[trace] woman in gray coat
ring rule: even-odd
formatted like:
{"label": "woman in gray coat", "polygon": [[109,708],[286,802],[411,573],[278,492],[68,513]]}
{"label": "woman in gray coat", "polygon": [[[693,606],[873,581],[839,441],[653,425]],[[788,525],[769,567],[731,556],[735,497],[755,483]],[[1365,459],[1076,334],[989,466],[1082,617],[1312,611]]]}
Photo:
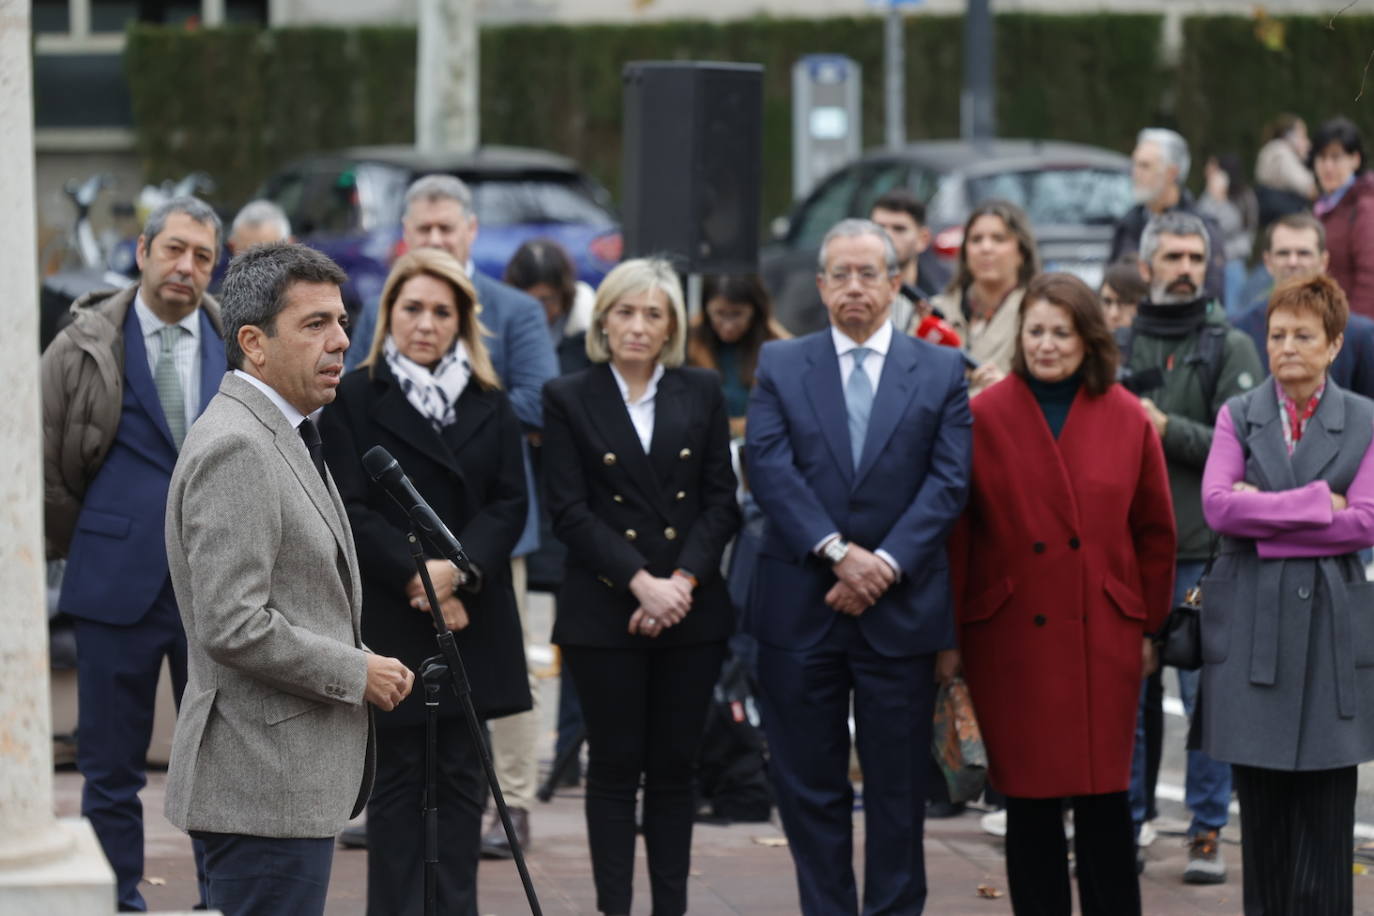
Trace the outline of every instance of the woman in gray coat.
{"label": "woman in gray coat", "polygon": [[1201,747],[1215,759],[1232,763],[1242,814],[1244,909],[1247,916],[1351,914],[1353,908],[1352,842],[1358,763],[1374,759],[1374,583],[1368,583],[1356,551],[1374,545],[1374,403],[1328,382],[1327,370],[1341,346],[1349,305],[1339,286],[1325,275],[1291,280],[1275,290],[1268,305],[1267,348],[1272,379],[1230,400],[1219,414],[1202,486],[1206,522],[1223,537],[1213,572],[1204,582]]}

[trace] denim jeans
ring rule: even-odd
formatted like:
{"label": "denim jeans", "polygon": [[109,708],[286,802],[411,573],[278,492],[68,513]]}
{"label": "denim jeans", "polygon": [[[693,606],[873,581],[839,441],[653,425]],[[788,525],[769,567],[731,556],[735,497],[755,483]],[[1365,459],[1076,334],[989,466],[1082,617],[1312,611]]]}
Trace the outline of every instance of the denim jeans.
{"label": "denim jeans", "polygon": [[[1220,830],[1227,824],[1231,787],[1231,769],[1229,764],[1216,761],[1200,750],[1188,750],[1187,755],[1185,801],[1193,816],[1187,833],[1190,837],[1207,830]],[[1144,729],[1144,703],[1145,689],[1143,681],[1137,718],[1136,743],[1133,754],[1129,795],[1132,817],[1138,831],[1145,818],[1146,796]],[[1198,562],[1180,562],[1176,567],[1174,603],[1179,603],[1201,575],[1205,564]],[[1190,719],[1195,707],[1199,672],[1178,670],[1179,691],[1186,712]]]}

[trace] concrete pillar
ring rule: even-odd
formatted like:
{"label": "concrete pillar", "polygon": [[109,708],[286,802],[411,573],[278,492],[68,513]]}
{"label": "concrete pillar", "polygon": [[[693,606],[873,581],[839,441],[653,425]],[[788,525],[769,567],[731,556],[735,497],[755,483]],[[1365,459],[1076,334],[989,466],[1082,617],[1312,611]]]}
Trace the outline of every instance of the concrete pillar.
{"label": "concrete pillar", "polygon": [[5,331],[0,337],[0,425],[6,436],[0,451],[0,911],[8,915],[111,913],[114,901],[112,874],[84,821],[57,821],[53,814],[52,759],[42,518],[42,483],[38,356],[38,331],[29,0],[0,0],[0,137],[0,212],[10,216],[0,220],[0,313]]}
{"label": "concrete pillar", "polygon": [[479,50],[476,0],[419,0],[416,93],[416,147],[425,152],[468,152],[476,149],[480,137],[478,84],[479,78]]}

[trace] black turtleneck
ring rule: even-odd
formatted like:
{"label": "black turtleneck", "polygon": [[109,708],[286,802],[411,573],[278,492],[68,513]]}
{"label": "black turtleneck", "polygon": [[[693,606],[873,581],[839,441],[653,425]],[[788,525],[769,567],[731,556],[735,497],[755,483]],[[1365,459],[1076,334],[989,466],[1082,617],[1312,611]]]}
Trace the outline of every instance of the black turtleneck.
{"label": "black turtleneck", "polygon": [[1077,394],[1082,382],[1082,368],[1060,381],[1050,382],[1042,381],[1029,374],[1024,378],[1042,411],[1054,438],[1057,439],[1067,419],[1073,401]]}
{"label": "black turtleneck", "polygon": [[1185,337],[1202,327],[1206,322],[1211,299],[1207,296],[1184,303],[1163,305],[1144,302],[1139,305],[1133,327],[1138,332],[1160,337]]}

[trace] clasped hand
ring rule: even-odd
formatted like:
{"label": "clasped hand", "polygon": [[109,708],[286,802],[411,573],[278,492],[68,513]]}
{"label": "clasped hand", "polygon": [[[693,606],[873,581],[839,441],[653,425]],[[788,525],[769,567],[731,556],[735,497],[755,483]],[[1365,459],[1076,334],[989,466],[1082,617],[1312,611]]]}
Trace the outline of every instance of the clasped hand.
{"label": "clasped hand", "polygon": [[888,563],[875,554],[856,544],[851,543],[845,558],[832,567],[839,581],[830,589],[825,598],[826,604],[839,612],[854,616],[860,615],[880,598],[896,580],[896,573]]}
{"label": "clasped hand", "polygon": [[[458,572],[452,563],[443,559],[426,559],[426,568],[433,585],[436,596],[440,601],[440,612],[449,630],[461,630],[469,626],[469,619],[462,601],[453,593]],[[411,606],[422,613],[430,614],[430,606],[418,572],[406,586],[407,599]]]}
{"label": "clasped hand", "polygon": [[631,580],[629,586],[631,592],[640,603],[631,616],[628,625],[628,633],[656,637],[665,629],[681,621],[692,608],[692,586],[689,580],[680,576],[656,577],[641,568]]}

